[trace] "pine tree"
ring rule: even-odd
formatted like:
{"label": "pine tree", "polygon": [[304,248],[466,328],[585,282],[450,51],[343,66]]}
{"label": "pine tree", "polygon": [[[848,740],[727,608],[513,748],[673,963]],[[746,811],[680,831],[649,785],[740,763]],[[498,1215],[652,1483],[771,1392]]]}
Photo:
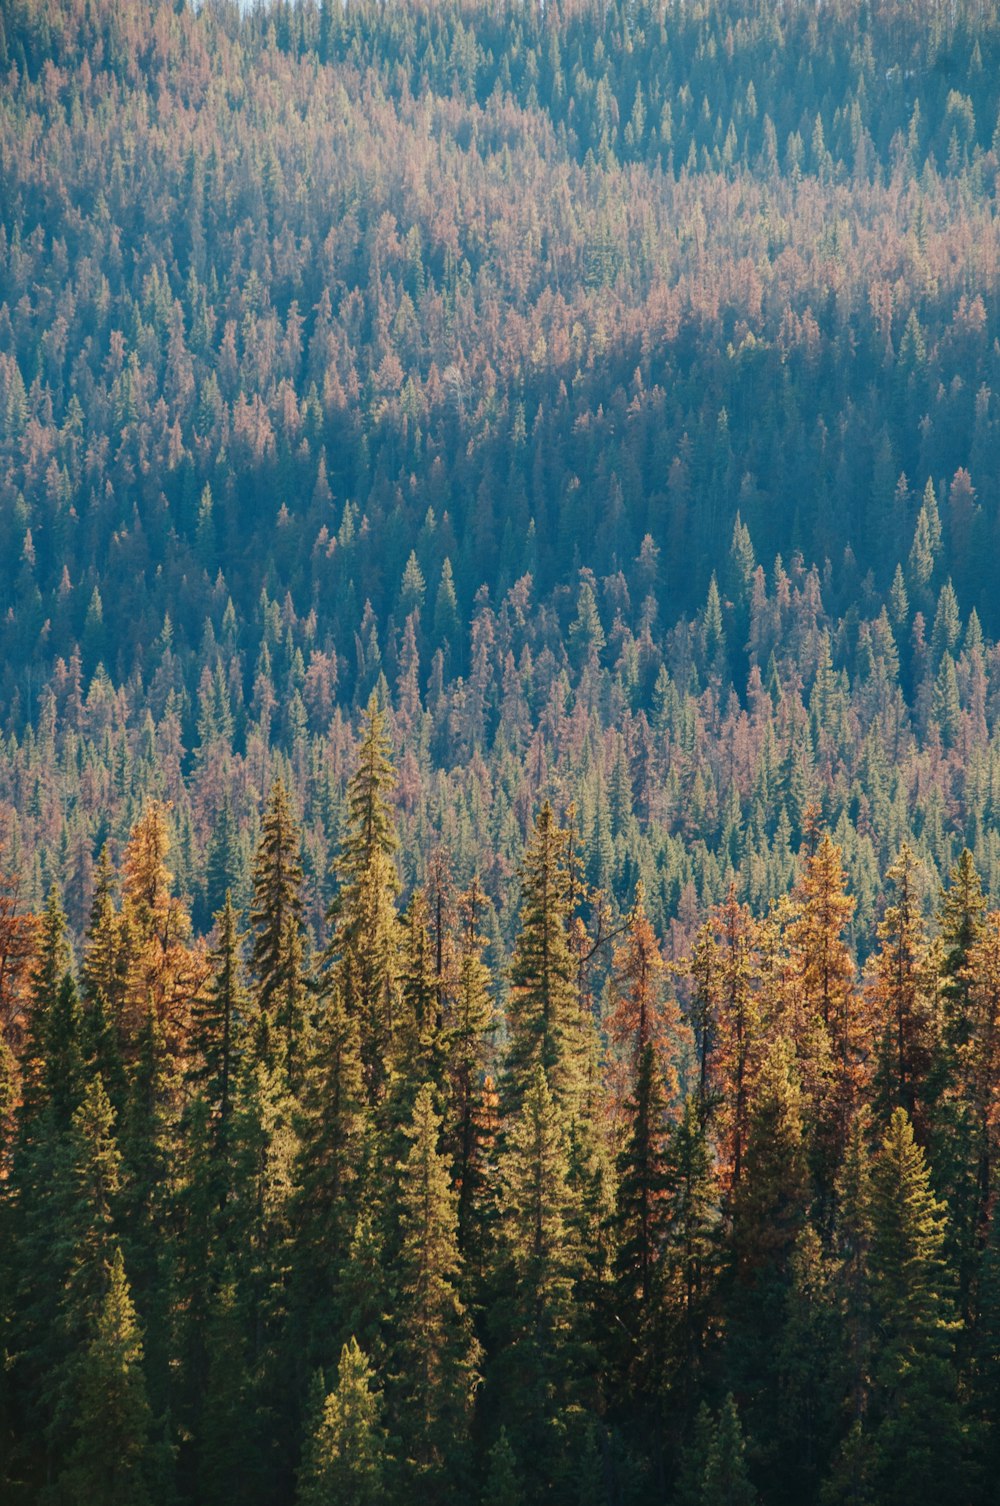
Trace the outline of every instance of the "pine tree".
{"label": "pine tree", "polygon": [[212,966],[212,979],[204,994],[194,1003],[192,1041],[199,1060],[192,1077],[204,1092],[215,1122],[217,1153],[224,1158],[226,1153],[232,1110],[232,1099],[245,1024],[247,1003],[242,977],[240,954],[242,938],[237,928],[237,917],[228,890],[223,908],[215,917],[217,937],[216,945],[209,955]]}
{"label": "pine tree", "polygon": [[498,1345],[493,1378],[511,1439],[531,1484],[553,1480],[566,1466],[562,1443],[567,1410],[577,1404],[585,1386],[586,1355],[582,1313],[574,1295],[584,1262],[573,1232],[580,1222],[570,1186],[567,1148],[558,1110],[541,1065],[537,1065],[499,1162],[502,1222],[494,1281],[498,1290],[494,1315]]}
{"label": "pine tree", "polygon": [[894,889],[894,904],[888,905],[878,931],[880,947],[876,958],[872,1002],[878,1041],[878,1091],[883,1114],[887,1119],[893,1105],[904,1108],[908,1116],[923,1120],[925,1088],[933,1057],[933,1014],[929,990],[927,945],[919,905],[916,859],[906,842],[885,876]]}
{"label": "pine tree", "polygon": [[708,1452],[701,1491],[701,1506],[753,1506],[759,1499],[750,1479],[746,1463],[746,1447],[739,1414],[733,1397],[730,1393],[726,1398],[720,1411]]}
{"label": "pine tree", "polygon": [[482,1506],[523,1506],[524,1496],[516,1460],[506,1429],[502,1427],[488,1454],[486,1483],[481,1498]]}
{"label": "pine tree", "polygon": [[373,1104],[384,1095],[395,1048],[400,1011],[398,970],[399,926],[395,903],[399,885],[393,859],[396,843],[395,825],[387,796],[395,781],[384,717],[373,695],[368,704],[358,762],[347,791],[347,826],[336,870],[340,888],[329,913],[334,927],[328,955],[347,1010],[358,1022],[366,1091]]}
{"label": "pine tree", "polygon": [[763,935],[747,909],[739,904],[732,886],[725,904],[715,912],[714,923],[718,931],[718,1005],[716,1014],[718,1089],[718,1102],[715,1116],[725,1178],[734,1197],[738,1195],[747,1148],[754,1079],[759,1063],[761,1036],[761,1017],[757,990],[759,965],[758,949]]}
{"label": "pine tree", "polygon": [[781,1483],[783,1497],[789,1503],[815,1499],[829,1460],[837,1425],[837,1312],[831,1275],[818,1234],[808,1222],[800,1233],[790,1261],[790,1281],[780,1342],[779,1365],[780,1404],[772,1470]]}
{"label": "pine tree", "polygon": [[67,1498],[103,1506],[142,1506],[150,1499],[149,1480],[153,1459],[150,1445],[151,1415],[142,1372],[142,1340],[120,1250],[116,1248],[108,1272],[106,1291],[93,1318],[74,1379],[76,1392],[73,1425],[76,1438],[60,1483]]}
{"label": "pine tree", "polygon": [[85,996],[92,1002],[102,997],[115,1025],[124,1003],[124,975],[119,920],[114,901],[116,881],[106,842],[102,847],[95,876],[95,886],[81,970],[81,980]]}
{"label": "pine tree", "polygon": [[946,1045],[951,1051],[960,1050],[967,1041],[971,1021],[969,964],[971,953],[983,937],[986,903],[973,856],[966,847],[950,870],[948,887],[942,893],[938,916],[944,953],[942,966]]}
{"label": "pine tree", "polygon": [[667,1195],[664,1265],[665,1321],[668,1327],[665,1357],[670,1383],[686,1399],[695,1394],[704,1365],[706,1342],[715,1300],[720,1255],[718,1189],[710,1147],[696,1097],[692,1094],[685,1102],[681,1117],[672,1129],[666,1151],[665,1176]]}
{"label": "pine tree", "polygon": [[756,1084],[749,1124],[744,1176],[732,1201],[732,1253],[734,1282],[731,1346],[733,1364],[745,1390],[754,1396],[753,1424],[759,1436],[774,1426],[779,1408],[778,1395],[777,1354],[769,1339],[780,1331],[790,1284],[791,1258],[807,1212],[809,1189],[802,1120],[802,1100],[790,1044],[779,1037],[772,1043]]}
{"label": "pine tree", "polygon": [[492,1084],[487,1074],[489,1038],[495,1026],[495,1013],[490,993],[491,975],[483,959],[480,920],[485,901],[476,878],[462,901],[462,921],[456,982],[448,1035],[448,1090],[443,1139],[451,1157],[453,1178],[458,1194],[458,1244],[467,1265],[481,1270],[483,1251],[483,1203],[491,1138]]}
{"label": "pine tree", "polygon": [[[836,1180],[836,1214],[834,1226],[834,1252],[842,1341],[841,1367],[844,1375],[845,1411],[850,1427],[862,1432],[868,1406],[873,1326],[870,1257],[872,1233],[871,1159],[868,1147],[870,1117],[867,1109],[861,1109],[851,1122],[844,1158]],[[847,1480],[862,1460],[857,1438],[853,1450],[843,1450],[839,1472]]]}
{"label": "pine tree", "polygon": [[617,1051],[611,1086],[614,1099],[611,1107],[616,1122],[620,1120],[625,1099],[635,1093],[640,1065],[647,1045],[653,1048],[656,1069],[671,1097],[676,1091],[676,1076],[672,1064],[672,1048],[677,1022],[676,1008],[666,1004],[663,997],[665,964],[645,909],[643,888],[640,883],[625,942],[615,949],[612,960],[611,995],[612,1005],[606,1021],[606,1028],[610,1041]]}
{"label": "pine tree", "polygon": [[294,1204],[295,1253],[292,1275],[295,1309],[302,1353],[319,1357],[328,1352],[331,1338],[347,1320],[336,1285],[337,1272],[346,1264],[365,1186],[368,1129],[358,1022],[346,1012],[338,989],[334,988],[321,1005],[312,1051],[304,1082],[298,1124],[299,1141],[294,1172]]}
{"label": "pine tree", "polygon": [[566,836],[557,826],[549,802],[542,806],[523,862],[519,923],[510,970],[511,990],[508,1008],[509,1043],[503,1081],[502,1102],[507,1116],[516,1114],[527,1092],[534,1089],[537,1069],[542,1068],[557,1106],[571,1115],[581,1099],[583,1080],[582,1041],[575,986],[576,972],[568,941],[569,905],[569,877],[566,865]]}
{"label": "pine tree", "polygon": [[323,1401],[304,1450],[297,1499],[299,1506],[381,1506],[387,1499],[387,1436],[381,1424],[381,1398],[370,1363],[353,1337],[342,1347],[336,1387]]}
{"label": "pine tree", "polygon": [[301,837],[284,784],[277,778],[271,789],[253,870],[252,943],[251,959],[257,1007],[267,1026],[280,1040],[283,1070],[291,1083],[297,1083],[302,1066],[304,1019],[305,1012],[302,937],[302,894]]}
{"label": "pine tree", "polygon": [[870,1263],[877,1336],[873,1369],[875,1384],[873,1402],[880,1498],[888,1506],[924,1498],[956,1503],[966,1499],[962,1454],[963,1433],[952,1354],[956,1329],[943,1254],[946,1235],[945,1207],[932,1194],[928,1167],[904,1108],[894,1110],[874,1167],[872,1181],[872,1239]]}
{"label": "pine tree", "polygon": [[207,964],[201,947],[191,946],[191,917],[185,904],[173,894],[174,877],[166,863],[171,846],[165,805],[151,801],[130,833],[122,864],[122,904],[119,930],[124,987],[121,1019],[122,1047],[126,1061],[133,1060],[151,1011],[163,1036],[166,1051],[176,1061],[183,1056],[190,1031],[191,1010],[207,979]]}
{"label": "pine tree", "polygon": [[846,892],[841,852],[824,832],[807,853],[803,874],[796,896],[800,908],[787,933],[793,976],[794,1001],[792,1026],[803,1086],[812,1101],[813,1143],[812,1163],[820,1200],[828,1203],[859,1088],[862,1043],[860,1012],[854,986],[854,964],[843,938],[856,904]]}
{"label": "pine tree", "polygon": [[404,1162],[400,1164],[398,1294],[396,1299],[390,1400],[401,1444],[404,1475],[418,1493],[443,1499],[461,1476],[475,1387],[478,1383],[479,1348],[467,1313],[459,1297],[461,1262],[457,1244],[457,1199],[449,1181],[447,1162],[439,1147],[441,1120],[434,1110],[432,1087],[426,1083],[417,1094],[412,1121],[407,1133],[412,1145]]}
{"label": "pine tree", "polygon": [[615,1258],[615,1304],[618,1318],[628,1339],[626,1371],[630,1384],[641,1394],[651,1387],[652,1371],[659,1346],[660,1313],[658,1267],[666,1237],[668,1177],[666,1099],[652,1042],[647,1042],[641,1051],[634,1094],[627,1106],[627,1136],[618,1160],[618,1181],[615,1219],[617,1239]]}

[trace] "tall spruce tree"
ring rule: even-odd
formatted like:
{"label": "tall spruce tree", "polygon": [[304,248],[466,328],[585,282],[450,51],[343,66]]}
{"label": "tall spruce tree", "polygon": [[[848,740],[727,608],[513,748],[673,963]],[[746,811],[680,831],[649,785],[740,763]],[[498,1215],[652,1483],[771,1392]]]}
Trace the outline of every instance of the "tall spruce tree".
{"label": "tall spruce tree", "polygon": [[336,1388],[322,1400],[312,1420],[299,1474],[298,1506],[382,1506],[388,1499],[389,1460],[386,1432],[381,1422],[382,1400],[371,1365],[353,1337],[342,1347]]}
{"label": "tall spruce tree", "polygon": [[574,1232],[579,1226],[579,1212],[569,1179],[569,1161],[563,1121],[541,1065],[537,1065],[518,1114],[509,1131],[499,1165],[502,1221],[498,1241],[494,1307],[495,1349],[491,1375],[513,1445],[523,1465],[529,1490],[559,1479],[568,1467],[568,1417],[579,1408],[587,1390],[586,1316],[575,1295],[583,1271],[583,1255]]}
{"label": "tall spruce tree", "polygon": [[[273,1037],[271,1048],[280,1051],[281,1065],[291,1086],[298,1083],[303,1065],[306,1012],[303,952],[301,834],[281,778],[275,780],[270,792],[253,870],[252,941],[251,960],[256,1001],[265,1031]],[[254,1049],[260,1051],[263,1043],[257,1042]]]}
{"label": "tall spruce tree", "polygon": [[444,1143],[451,1157],[452,1173],[458,1196],[458,1243],[466,1264],[481,1273],[484,1253],[484,1201],[493,1131],[493,1088],[488,1073],[491,1037],[497,1021],[490,991],[492,978],[482,956],[483,944],[480,929],[485,900],[476,878],[461,901],[461,926],[456,979],[448,1026],[447,1097],[444,1126]]}
{"label": "tall spruce tree", "polygon": [[114,1249],[104,1294],[90,1322],[74,1376],[73,1443],[58,1483],[64,1501],[85,1501],[96,1506],[144,1506],[151,1498],[150,1484],[157,1476],[151,1439],[152,1419],[142,1371],[142,1340],[120,1249]]}
{"label": "tall spruce tree", "polygon": [[509,1041],[502,1086],[502,1105],[507,1116],[516,1114],[527,1093],[535,1089],[537,1068],[544,1072],[553,1100],[560,1110],[572,1115],[580,1104],[584,1083],[583,1039],[575,989],[576,971],[567,936],[570,917],[566,835],[558,826],[550,803],[542,804],[522,865],[519,923],[510,970],[511,991],[508,1006]]}
{"label": "tall spruce tree", "polygon": [[400,1242],[388,1397],[400,1446],[404,1486],[424,1499],[447,1501],[462,1483],[480,1354],[470,1318],[460,1298],[461,1260],[457,1243],[457,1199],[449,1180],[447,1159],[440,1149],[441,1118],[436,1114],[430,1083],[419,1088],[409,1129],[410,1151],[398,1169],[400,1176],[398,1215]]}
{"label": "tall spruce tree", "polygon": [[399,927],[396,905],[399,884],[393,859],[397,838],[388,795],[395,781],[384,717],[373,693],[367,707],[356,767],[348,786],[346,828],[337,865],[338,892],[329,913],[334,928],[329,951],[346,1010],[358,1021],[366,1090],[371,1103],[380,1100],[386,1089],[400,1022],[398,963]]}
{"label": "tall spruce tree", "polygon": [[929,1169],[904,1108],[894,1110],[873,1168],[871,1268],[873,1306],[877,1336],[872,1363],[876,1389],[873,1405],[879,1498],[889,1506],[922,1498],[955,1503],[967,1499],[968,1481],[964,1472],[964,1432],[953,1359],[956,1322],[943,1255],[946,1235],[946,1210],[932,1193]]}

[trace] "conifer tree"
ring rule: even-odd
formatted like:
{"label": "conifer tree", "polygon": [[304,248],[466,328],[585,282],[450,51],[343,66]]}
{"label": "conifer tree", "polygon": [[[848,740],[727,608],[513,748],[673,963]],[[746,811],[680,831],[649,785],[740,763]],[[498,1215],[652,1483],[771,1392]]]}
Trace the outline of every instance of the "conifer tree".
{"label": "conifer tree", "polygon": [[543,803],[523,862],[519,923],[510,970],[511,989],[508,1011],[509,1042],[503,1082],[502,1103],[507,1115],[516,1114],[527,1092],[535,1089],[537,1068],[543,1070],[556,1106],[572,1115],[580,1100],[583,1086],[583,1044],[575,988],[575,969],[568,942],[569,894],[565,834],[557,827],[550,803]]}
{"label": "conifer tree", "polygon": [[481,1498],[482,1506],[523,1506],[524,1496],[515,1455],[505,1427],[501,1427],[499,1434],[488,1453],[486,1482]]}
{"label": "conifer tree", "polygon": [[102,998],[115,1026],[124,1003],[124,976],[119,919],[115,904],[116,880],[106,842],[102,847],[95,876],[94,892],[81,969],[81,981],[85,996],[92,1002]]}
{"label": "conifer tree", "polygon": [[619,1320],[629,1342],[626,1369],[631,1384],[641,1392],[649,1388],[658,1345],[660,1312],[658,1267],[666,1237],[668,1177],[666,1099],[652,1042],[647,1041],[640,1056],[634,1094],[627,1106],[627,1137],[619,1157],[616,1213],[615,1302]]}
{"label": "conifer tree", "polygon": [[[836,1180],[836,1214],[834,1228],[834,1253],[841,1325],[845,1413],[850,1427],[861,1431],[868,1407],[873,1326],[870,1262],[872,1231],[871,1159],[868,1146],[870,1117],[867,1109],[861,1109],[851,1122],[844,1158]],[[856,1469],[863,1459],[858,1447],[860,1437],[855,1439],[851,1450],[842,1450],[841,1472]]]}
{"label": "conifer tree", "polygon": [[237,919],[231,896],[227,890],[223,909],[215,916],[217,941],[209,956],[212,967],[212,980],[194,1005],[192,1043],[199,1059],[193,1075],[205,1095],[215,1121],[217,1152],[225,1157],[232,1111],[232,1099],[246,1018],[247,1001],[243,984],[240,951],[242,939],[237,927]]}
{"label": "conifer tree", "polygon": [[837,1366],[835,1362],[838,1313],[836,1308],[830,1270],[817,1231],[808,1223],[803,1226],[790,1260],[790,1280],[780,1341],[778,1428],[770,1443],[773,1451],[772,1478],[780,1481],[783,1497],[790,1502],[815,1500],[828,1463],[838,1420]]}
{"label": "conifer tree", "polygon": [[972,855],[966,847],[950,870],[948,887],[942,892],[938,918],[944,952],[942,970],[945,1013],[945,1043],[950,1051],[960,1050],[967,1041],[971,1022],[969,961],[973,950],[983,937],[986,906],[981,883]]}
{"label": "conifer tree", "polygon": [[489,1037],[495,1026],[495,1013],[490,995],[491,975],[482,957],[482,941],[479,928],[485,899],[475,878],[461,903],[462,920],[456,981],[448,1034],[448,1090],[443,1141],[451,1156],[453,1180],[458,1194],[458,1244],[467,1265],[481,1266],[483,1251],[483,1195],[487,1178],[492,1125],[492,1083],[487,1074]]}
{"label": "conifer tree", "polygon": [[610,1041],[618,1052],[610,1086],[615,1098],[611,1111],[618,1121],[625,1098],[635,1094],[641,1061],[647,1045],[653,1048],[656,1070],[664,1080],[664,1089],[672,1094],[676,1091],[676,1077],[672,1063],[672,1037],[676,1031],[676,1008],[667,1006],[663,997],[665,966],[653,929],[645,910],[643,887],[639,884],[626,939],[615,949],[612,960],[612,1008],[605,1023]]}
{"label": "conifer tree", "polygon": [[904,1108],[895,1109],[874,1166],[872,1181],[872,1238],[870,1262],[877,1341],[873,1360],[876,1386],[875,1437],[880,1499],[891,1506],[925,1496],[941,1502],[962,1501],[966,1494],[963,1465],[963,1429],[952,1357],[956,1327],[943,1255],[946,1233],[945,1209],[932,1193],[929,1170]]}
{"label": "conifer tree", "polygon": [[407,1136],[412,1144],[404,1162],[400,1165],[398,1295],[395,1305],[395,1337],[391,1358],[392,1373],[390,1399],[401,1446],[401,1461],[405,1477],[419,1494],[442,1499],[461,1477],[480,1354],[470,1320],[459,1296],[461,1262],[457,1244],[457,1199],[449,1181],[447,1161],[439,1147],[441,1120],[434,1110],[432,1087],[425,1083],[418,1092]]}
{"label": "conifer tree", "polygon": [[672,1129],[666,1149],[665,1179],[667,1199],[663,1281],[667,1335],[665,1355],[667,1378],[684,1398],[694,1395],[704,1363],[707,1333],[714,1304],[720,1254],[718,1190],[710,1147],[695,1095],[687,1097],[681,1116]]}
{"label": "conifer tree", "polygon": [[797,896],[799,911],[788,930],[795,995],[792,1026],[805,1090],[812,1100],[817,1133],[813,1161],[821,1199],[829,1198],[859,1086],[861,1067],[861,1025],[854,985],[854,963],[842,936],[856,908],[854,899],[846,893],[841,850],[824,833],[807,854]]}
{"label": "conifer tree", "polygon": [[585,1318],[573,1296],[584,1265],[574,1230],[580,1222],[570,1186],[567,1147],[560,1117],[541,1065],[537,1065],[519,1113],[510,1130],[500,1162],[502,1224],[498,1251],[496,1324],[499,1350],[495,1360],[495,1379],[514,1447],[532,1481],[552,1480],[565,1466],[561,1445],[567,1408],[577,1404],[585,1386]]}
{"label": "conifer tree", "polygon": [[384,717],[373,694],[369,701],[357,765],[347,791],[347,825],[337,866],[339,890],[330,911],[334,929],[329,951],[346,1010],[358,1021],[366,1090],[371,1103],[383,1097],[395,1048],[400,1011],[398,969],[398,919],[396,909],[398,879],[393,860],[396,843],[395,825],[387,796],[395,781]]}
{"label": "conifer tree", "polygon": [[747,1148],[754,1078],[759,1065],[762,1029],[757,990],[761,931],[746,908],[738,903],[733,886],[724,905],[717,910],[714,919],[719,935],[718,1009],[716,1022],[719,1087],[715,1118],[723,1161],[724,1175],[734,1197],[738,1194]]}
{"label": "conifer tree", "polygon": [[749,1126],[744,1177],[732,1202],[732,1255],[737,1291],[733,1328],[733,1358],[741,1376],[754,1375],[754,1387],[764,1406],[774,1404],[776,1354],[768,1346],[768,1336],[779,1332],[788,1291],[791,1256],[805,1218],[809,1191],[802,1122],[802,1099],[790,1044],[779,1037],[771,1046],[756,1085]]}
{"label": "conifer tree", "polygon": [[303,969],[301,836],[283,782],[278,777],[271,788],[253,871],[252,942],[251,958],[257,1007],[275,1038],[271,1047],[280,1050],[283,1070],[291,1083],[297,1082],[302,1068],[305,1010]]}
{"label": "conifer tree", "polygon": [[347,1261],[365,1186],[368,1129],[357,1020],[348,1015],[336,986],[322,1002],[301,1098],[293,1192],[295,1251],[292,1279],[303,1353],[326,1353],[331,1327],[346,1319],[334,1280]]}
{"label": "conifer tree", "polygon": [[757,1493],[750,1479],[746,1463],[746,1446],[738,1410],[732,1394],[726,1398],[720,1411],[709,1447],[702,1485],[701,1506],[754,1506],[758,1499]]}
{"label": "conifer tree", "polygon": [[918,903],[916,859],[906,842],[885,876],[894,891],[894,902],[888,906],[878,928],[879,950],[876,959],[872,998],[878,1041],[877,1091],[886,1120],[894,1105],[903,1108],[911,1119],[919,1108],[922,1120],[926,1082],[933,1056],[933,1016],[929,988],[927,945]]}
{"label": "conifer tree", "polygon": [[298,1506],[381,1506],[387,1499],[387,1437],[381,1422],[382,1401],[370,1363],[353,1337],[342,1347],[336,1388],[324,1398],[306,1443],[299,1475]]}
{"label": "conifer tree", "polygon": [[153,1461],[150,1438],[152,1420],[142,1372],[142,1340],[120,1250],[116,1248],[110,1265],[105,1292],[92,1319],[75,1378],[76,1392],[73,1425],[76,1438],[60,1483],[66,1497],[99,1506],[143,1506],[150,1498],[149,1482]]}

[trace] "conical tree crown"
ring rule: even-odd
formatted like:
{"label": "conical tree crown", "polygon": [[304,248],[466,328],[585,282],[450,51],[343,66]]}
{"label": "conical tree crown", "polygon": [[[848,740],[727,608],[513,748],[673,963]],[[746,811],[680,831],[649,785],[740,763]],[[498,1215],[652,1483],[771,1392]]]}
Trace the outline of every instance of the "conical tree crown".
{"label": "conical tree crown", "polygon": [[74,1499],[100,1506],[141,1506],[149,1499],[150,1433],[152,1420],[142,1370],[143,1344],[120,1249],[115,1249],[107,1279],[107,1290],[92,1323],[91,1336],[83,1352],[78,1377],[78,1398],[74,1422],[77,1438],[63,1485]]}
{"label": "conical tree crown", "polygon": [[381,1423],[381,1396],[369,1361],[353,1336],[341,1351],[336,1388],[325,1399],[305,1448],[299,1480],[298,1506],[379,1506],[385,1499],[386,1455],[386,1435]]}
{"label": "conical tree crown", "polygon": [[566,835],[558,826],[548,801],[541,807],[523,863],[519,925],[510,971],[511,991],[508,1011],[509,1043],[504,1084],[504,1105],[507,1113],[515,1113],[534,1082],[537,1069],[541,1067],[557,1105],[572,1112],[582,1090],[582,1034],[577,1005],[574,963],[568,940],[569,908],[569,878]]}

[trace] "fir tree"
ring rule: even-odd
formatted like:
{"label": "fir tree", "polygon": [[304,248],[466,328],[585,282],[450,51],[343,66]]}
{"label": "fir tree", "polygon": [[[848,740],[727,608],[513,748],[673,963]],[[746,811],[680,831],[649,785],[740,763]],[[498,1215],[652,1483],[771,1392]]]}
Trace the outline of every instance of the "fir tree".
{"label": "fir tree", "polygon": [[567,1409],[577,1404],[585,1384],[583,1314],[573,1296],[584,1265],[573,1228],[578,1227],[578,1213],[570,1186],[567,1148],[559,1114],[541,1065],[537,1065],[500,1161],[502,1223],[495,1280],[500,1291],[494,1317],[500,1349],[495,1360],[495,1381],[513,1444],[533,1482],[552,1479],[566,1467],[564,1445]]}
{"label": "fir tree", "polygon": [[365,726],[356,768],[348,786],[346,830],[337,867],[339,890],[330,911],[334,929],[329,951],[346,1009],[358,1022],[366,1090],[371,1103],[383,1097],[395,1048],[400,1013],[398,971],[398,920],[395,904],[399,884],[392,857],[396,846],[395,827],[387,796],[394,782],[384,718],[373,695],[365,712]]}
{"label": "fir tree", "polygon": [[486,1185],[491,1134],[492,1086],[487,1074],[489,1038],[497,1022],[490,993],[491,975],[482,957],[482,941],[479,929],[484,897],[475,878],[462,902],[462,921],[456,983],[448,1036],[448,1092],[444,1126],[444,1142],[451,1155],[453,1180],[458,1193],[458,1244],[466,1262],[481,1266],[483,1251],[483,1196]]}
{"label": "fir tree", "polygon": [[387,1437],[381,1422],[381,1398],[370,1363],[353,1337],[342,1349],[336,1387],[324,1400],[307,1439],[299,1475],[298,1506],[379,1506],[387,1500]]}
{"label": "fir tree", "polygon": [[115,1249],[105,1295],[94,1318],[89,1338],[83,1350],[76,1382],[78,1389],[74,1427],[77,1436],[61,1481],[63,1491],[73,1499],[90,1501],[96,1506],[142,1506],[149,1498],[151,1416],[142,1373],[142,1341],[120,1249]]}
{"label": "fir tree", "polygon": [[211,954],[212,980],[205,992],[194,1004],[192,1042],[200,1061],[192,1076],[203,1089],[216,1123],[218,1152],[225,1156],[232,1112],[232,1098],[246,1017],[247,1002],[243,984],[240,954],[242,938],[237,928],[237,918],[228,890],[223,908],[216,916],[217,942]]}
{"label": "fir tree", "polygon": [[251,958],[258,1009],[281,1039],[282,1065],[290,1081],[297,1081],[301,1066],[304,1001],[302,938],[302,894],[301,838],[283,782],[276,778],[270,793],[253,871],[252,942]]}
{"label": "fir tree", "polygon": [[946,1233],[945,1210],[931,1190],[929,1171],[905,1110],[895,1109],[874,1166],[872,1181],[872,1239],[870,1261],[874,1312],[878,1337],[873,1361],[876,1386],[875,1437],[880,1499],[890,1506],[926,1496],[944,1502],[964,1500],[963,1433],[952,1354],[956,1327],[943,1254]]}
{"label": "fir tree", "polygon": [[515,1115],[527,1092],[534,1089],[537,1068],[542,1068],[556,1105],[572,1114],[580,1100],[583,1082],[581,1023],[578,1016],[573,958],[568,943],[569,903],[569,878],[565,862],[566,836],[557,826],[548,801],[542,806],[523,862],[518,931],[510,969],[511,991],[508,1009],[509,1043],[503,1082],[502,1100],[506,1114]]}
{"label": "fir tree", "polygon": [[449,1182],[447,1162],[439,1147],[441,1120],[434,1110],[432,1088],[426,1083],[417,1095],[408,1136],[412,1146],[400,1167],[398,1292],[392,1363],[391,1403],[401,1444],[404,1474],[412,1489],[429,1498],[443,1498],[461,1476],[473,1397],[478,1380],[479,1348],[467,1313],[459,1297],[461,1266],[457,1243],[456,1196]]}
{"label": "fir tree", "polygon": [[702,1485],[701,1506],[753,1506],[759,1498],[749,1476],[746,1463],[746,1447],[738,1411],[733,1397],[730,1393],[726,1398],[720,1411],[708,1452]]}

